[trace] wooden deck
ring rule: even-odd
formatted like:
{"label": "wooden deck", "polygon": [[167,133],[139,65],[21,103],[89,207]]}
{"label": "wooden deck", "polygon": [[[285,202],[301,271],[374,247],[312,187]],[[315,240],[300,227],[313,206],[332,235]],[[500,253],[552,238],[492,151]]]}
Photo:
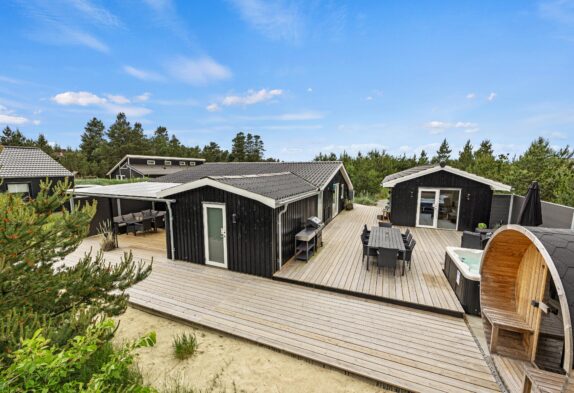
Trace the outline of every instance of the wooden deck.
{"label": "wooden deck", "polygon": [[462,316],[464,311],[442,271],[446,246],[460,246],[460,232],[419,228],[409,228],[417,242],[411,271],[407,270],[405,276],[400,276],[398,270],[396,274],[390,269],[384,269],[379,273],[377,268],[366,269],[366,264],[362,259],[362,247],[359,239],[364,223],[369,226],[377,225],[376,215],[380,213],[380,208],[358,205],[351,211],[344,211],[326,226],[323,235],[324,247],[308,262],[291,260],[285,264],[281,270],[274,275],[276,279],[375,298],[436,311]]}
{"label": "wooden deck", "polygon": [[[202,325],[338,369],[368,378],[383,384],[418,392],[485,392],[500,391],[483,357],[465,323],[462,319],[337,293],[247,275],[207,266],[177,261],[173,262],[154,255],[153,271],[150,277],[130,290],[130,302],[134,305],[171,317]],[[94,239],[87,239],[67,260],[71,263],[92,246],[97,247]],[[126,250],[119,249],[104,254],[109,262],[118,261]],[[149,260],[149,251],[132,247],[135,258]]]}

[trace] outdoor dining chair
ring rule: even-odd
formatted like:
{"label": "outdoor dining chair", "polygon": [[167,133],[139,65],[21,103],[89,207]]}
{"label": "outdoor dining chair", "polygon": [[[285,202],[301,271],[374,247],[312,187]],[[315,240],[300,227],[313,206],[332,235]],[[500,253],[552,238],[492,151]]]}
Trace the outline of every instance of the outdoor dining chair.
{"label": "outdoor dining chair", "polygon": [[392,267],[394,272],[396,271],[398,252],[396,249],[388,249],[382,248],[378,250],[377,261],[378,272],[380,272],[380,269],[386,267]]}
{"label": "outdoor dining chair", "polygon": [[402,238],[405,239],[411,234],[410,229],[411,228],[407,228],[404,234],[401,234]]}
{"label": "outdoor dining chair", "polygon": [[392,223],[388,222],[379,222],[379,227],[388,228],[392,228]]}
{"label": "outdoor dining chair", "polygon": [[368,267],[369,261],[369,257],[374,256],[376,257],[378,255],[376,249],[368,247],[368,237],[361,235],[361,242],[363,249],[362,260],[364,260],[366,255],[367,257],[367,269]]}
{"label": "outdoor dining chair", "polygon": [[409,269],[410,271],[411,269],[411,264],[413,257],[413,252],[416,245],[416,240],[412,239],[411,239],[410,243],[405,247],[405,251],[399,251],[399,258],[403,260],[403,264],[408,263]]}
{"label": "outdoor dining chair", "polygon": [[411,241],[413,238],[413,237],[412,233],[408,232],[408,234],[403,239],[403,243],[404,241],[405,246],[409,245]]}

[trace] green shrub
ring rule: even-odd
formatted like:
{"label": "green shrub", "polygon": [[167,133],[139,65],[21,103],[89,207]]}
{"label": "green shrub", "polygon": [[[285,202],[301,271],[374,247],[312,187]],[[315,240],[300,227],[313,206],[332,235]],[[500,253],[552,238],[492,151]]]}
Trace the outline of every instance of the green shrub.
{"label": "green shrub", "polygon": [[195,334],[191,333],[183,333],[183,334],[175,336],[173,342],[174,355],[177,359],[182,360],[186,359],[194,355],[196,351],[198,346],[198,342]]}
{"label": "green shrub", "polygon": [[360,193],[354,196],[353,202],[357,204],[368,205],[373,206],[377,204],[377,198],[371,194],[367,193]]}
{"label": "green shrub", "polygon": [[44,337],[41,329],[37,330],[30,339],[22,339],[20,348],[9,355],[12,364],[0,372],[0,392],[30,392],[35,391],[48,393],[57,392],[135,392],[140,393],[155,392],[155,389],[141,385],[141,378],[134,377],[132,366],[134,359],[133,351],[138,348],[154,346],[156,339],[155,333],[151,333],[118,349],[113,349],[108,341],[115,329],[113,320],[107,320],[91,326],[87,329],[85,335],[73,337],[65,347],[58,347]]}

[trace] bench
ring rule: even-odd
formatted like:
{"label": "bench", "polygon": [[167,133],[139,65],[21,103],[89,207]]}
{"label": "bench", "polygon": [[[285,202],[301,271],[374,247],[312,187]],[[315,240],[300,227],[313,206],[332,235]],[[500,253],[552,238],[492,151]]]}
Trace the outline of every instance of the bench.
{"label": "bench", "polygon": [[562,392],[566,380],[566,376],[561,374],[546,371],[533,367],[524,367],[525,377],[523,389],[523,393],[529,393],[533,390],[542,393],[557,393]]}
{"label": "bench", "polygon": [[515,312],[490,309],[482,309],[481,312],[489,322],[491,324],[492,328],[490,344],[490,353],[492,354],[496,353],[496,349],[498,341],[499,330],[510,331],[525,334],[533,334],[534,330],[517,314]]}

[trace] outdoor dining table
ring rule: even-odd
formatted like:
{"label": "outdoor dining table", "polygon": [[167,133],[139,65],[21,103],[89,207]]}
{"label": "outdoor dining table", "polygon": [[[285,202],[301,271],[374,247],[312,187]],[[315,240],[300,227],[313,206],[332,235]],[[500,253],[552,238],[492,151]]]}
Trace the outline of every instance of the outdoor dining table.
{"label": "outdoor dining table", "polygon": [[[371,228],[371,230],[368,242],[368,247],[371,248],[381,249],[396,250],[400,252],[405,252],[405,246],[401,234],[400,230],[398,228],[394,228],[380,227],[376,226]],[[369,268],[368,263],[367,265],[367,271]],[[403,274],[404,272],[404,265],[403,267]]]}

